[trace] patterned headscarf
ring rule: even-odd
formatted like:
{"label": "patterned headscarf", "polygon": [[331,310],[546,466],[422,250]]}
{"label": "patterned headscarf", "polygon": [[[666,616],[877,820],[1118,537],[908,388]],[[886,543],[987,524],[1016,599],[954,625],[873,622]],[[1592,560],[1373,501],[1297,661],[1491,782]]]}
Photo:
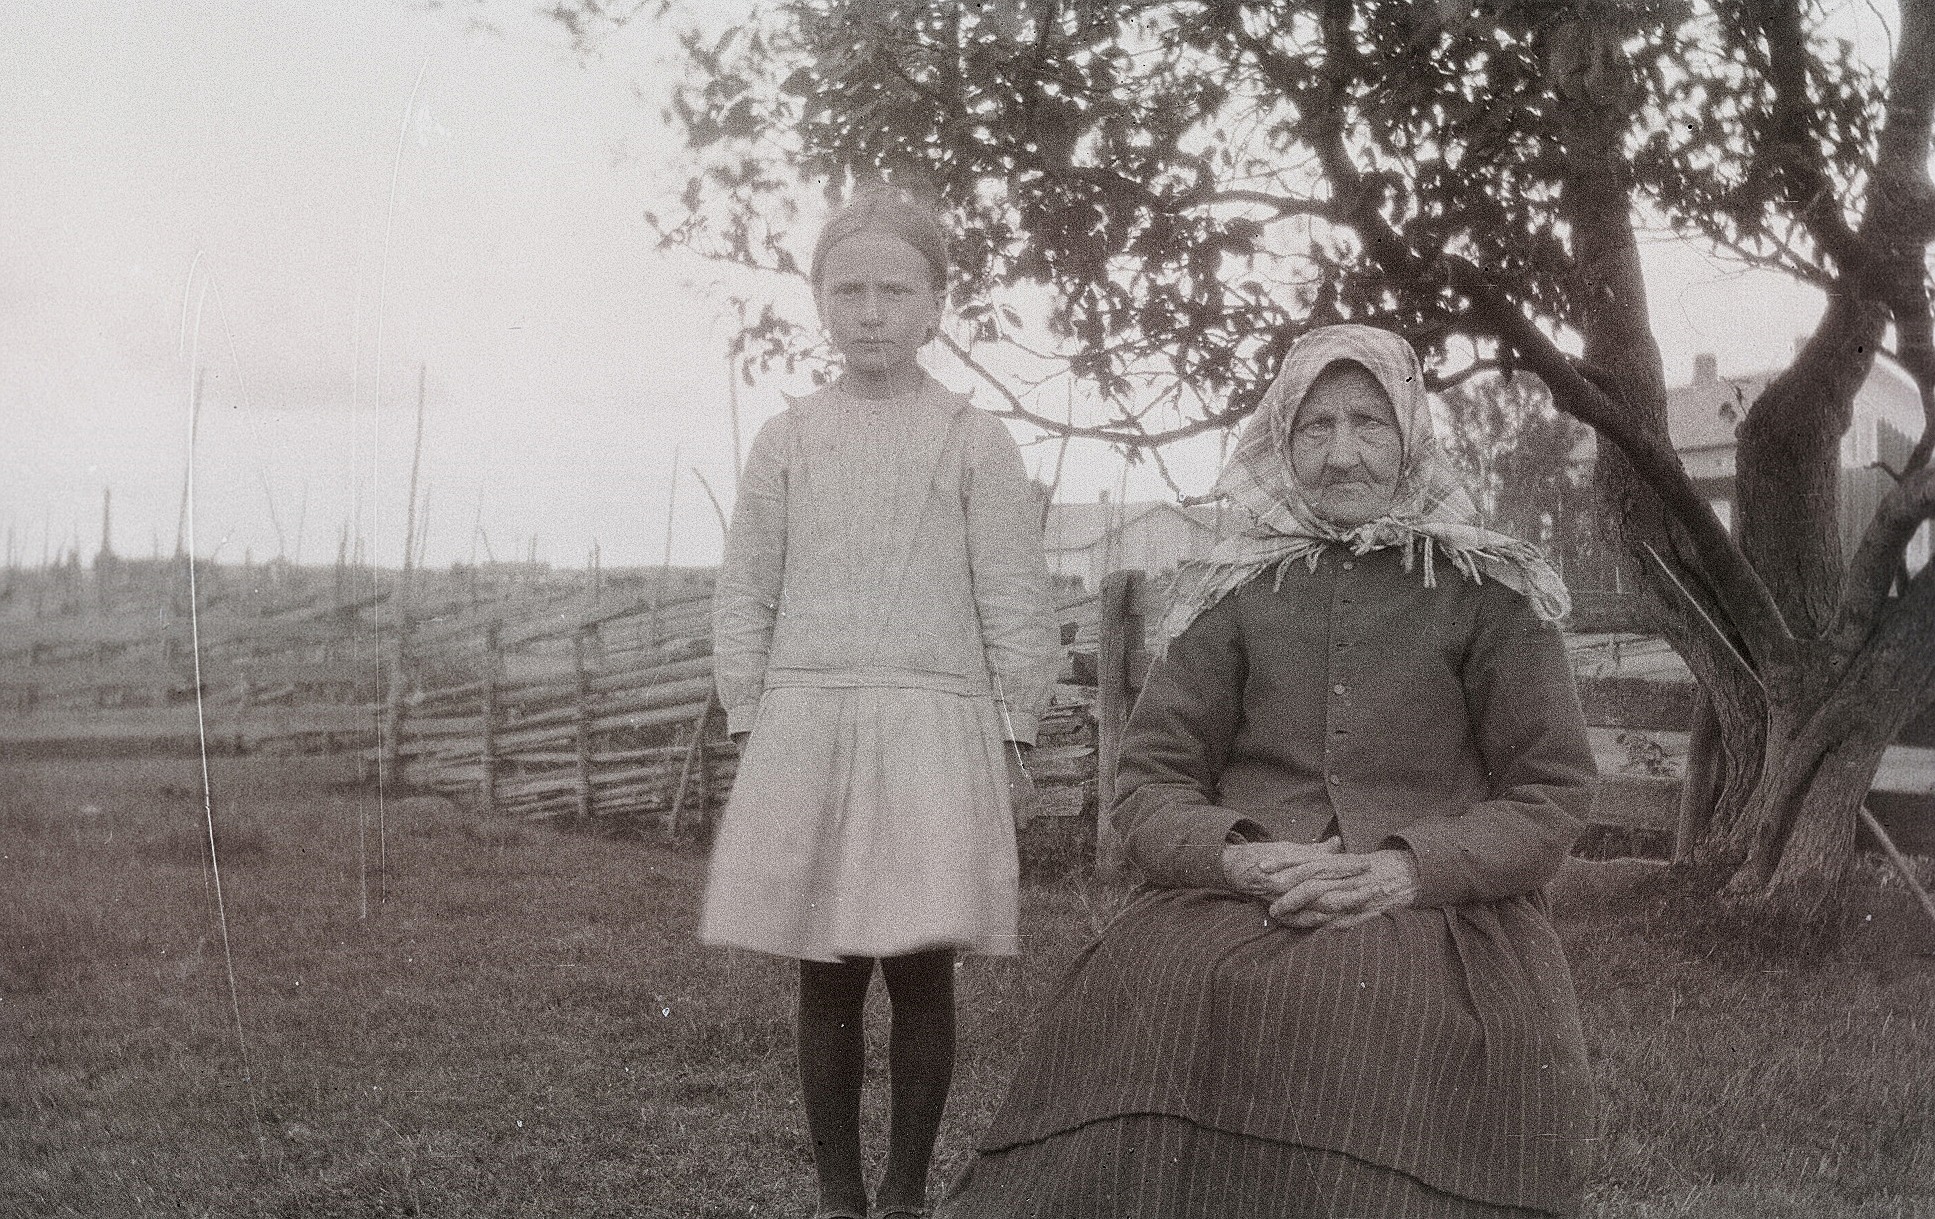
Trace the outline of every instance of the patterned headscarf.
{"label": "patterned headscarf", "polygon": [[[1435,559],[1440,553],[1473,582],[1489,576],[1525,596],[1540,619],[1554,622],[1570,611],[1569,597],[1561,579],[1534,546],[1476,525],[1476,509],[1440,445],[1431,419],[1422,368],[1413,347],[1397,335],[1367,326],[1345,324],[1315,329],[1293,344],[1277,376],[1242,432],[1208,498],[1226,498],[1250,512],[1252,525],[1216,546],[1199,577],[1181,585],[1163,624],[1163,643],[1182,633],[1197,617],[1263,570],[1275,565],[1279,588],[1290,564],[1302,559],[1313,572],[1324,546],[1338,543],[1358,555],[1380,548],[1402,546],[1407,571],[1421,565],[1424,585],[1436,586]],[[1327,367],[1341,360],[1360,365],[1376,379],[1393,404],[1402,451],[1393,503],[1385,515],[1349,530],[1329,523],[1311,509],[1289,460],[1293,421],[1310,387]]]}

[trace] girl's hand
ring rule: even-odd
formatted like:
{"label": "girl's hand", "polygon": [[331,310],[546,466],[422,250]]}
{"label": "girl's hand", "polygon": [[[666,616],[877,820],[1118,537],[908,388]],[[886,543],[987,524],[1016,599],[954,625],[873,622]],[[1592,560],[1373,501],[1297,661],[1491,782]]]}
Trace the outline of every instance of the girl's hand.
{"label": "girl's hand", "polygon": [[1238,891],[1261,898],[1274,899],[1281,895],[1292,881],[1279,880],[1286,870],[1299,864],[1335,857],[1342,849],[1341,839],[1333,837],[1314,844],[1279,842],[1242,843],[1225,846],[1222,856],[1223,871],[1230,886]]}
{"label": "girl's hand", "polygon": [[1415,857],[1406,849],[1388,849],[1362,854],[1338,854],[1330,858],[1293,865],[1274,874],[1285,886],[1270,907],[1270,917],[1288,926],[1306,929],[1354,927],[1388,911],[1412,905],[1418,895],[1419,883]]}
{"label": "girl's hand", "polygon": [[1021,761],[1019,750],[1011,745],[1004,752],[1006,757],[1010,800],[1014,824],[1017,830],[1024,829],[1039,812],[1039,793],[1034,781]]}

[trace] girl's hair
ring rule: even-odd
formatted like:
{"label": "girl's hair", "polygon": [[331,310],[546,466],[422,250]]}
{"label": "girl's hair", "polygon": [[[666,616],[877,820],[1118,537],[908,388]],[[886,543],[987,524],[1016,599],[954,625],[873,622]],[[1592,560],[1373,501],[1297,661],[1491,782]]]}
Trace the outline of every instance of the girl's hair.
{"label": "girl's hair", "polygon": [[864,232],[881,233],[901,240],[918,252],[928,265],[936,291],[945,291],[948,280],[948,238],[937,211],[904,191],[881,183],[861,188],[827,220],[816,242],[810,265],[810,283],[816,288],[820,287],[824,258],[837,243]]}

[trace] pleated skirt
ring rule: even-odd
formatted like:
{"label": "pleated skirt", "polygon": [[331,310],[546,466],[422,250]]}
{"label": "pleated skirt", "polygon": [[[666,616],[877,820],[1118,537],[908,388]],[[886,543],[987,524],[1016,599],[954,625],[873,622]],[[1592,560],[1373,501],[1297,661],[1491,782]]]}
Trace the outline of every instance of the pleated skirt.
{"label": "pleated skirt", "polygon": [[766,691],[714,844],[699,933],[702,941],[801,959],[829,961],[851,956],[887,956],[944,947],[983,955],[1017,952],[1017,859],[1000,724],[991,699],[922,689],[782,687]]}

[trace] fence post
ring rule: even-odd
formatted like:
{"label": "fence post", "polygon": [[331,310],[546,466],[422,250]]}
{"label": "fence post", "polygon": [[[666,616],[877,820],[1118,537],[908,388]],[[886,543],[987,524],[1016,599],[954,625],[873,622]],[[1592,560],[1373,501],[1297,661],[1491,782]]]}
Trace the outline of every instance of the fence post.
{"label": "fence post", "polygon": [[233,753],[239,757],[247,752],[246,733],[246,722],[251,708],[253,693],[253,684],[250,678],[244,677],[240,684],[234,728]]}
{"label": "fence post", "polygon": [[697,771],[694,778],[699,816],[699,824],[702,837],[709,839],[711,834],[714,793],[712,778],[711,739],[711,726],[714,716],[705,716],[699,722],[699,739],[697,745]]}
{"label": "fence post", "polygon": [[384,713],[385,729],[383,738],[379,743],[379,783],[387,787],[397,781],[407,694],[411,683],[408,667],[412,659],[412,625],[406,605],[400,619],[396,636],[395,659],[391,668]]}
{"label": "fence post", "polygon": [[503,666],[500,642],[500,623],[492,622],[486,626],[486,665],[482,698],[480,761],[481,765],[480,798],[482,810],[487,816],[497,813],[497,730],[500,713],[500,683]]}
{"label": "fence post", "polygon": [[1142,612],[1144,573],[1138,570],[1109,572],[1104,578],[1099,597],[1099,641],[1097,663],[1097,805],[1096,874],[1103,879],[1119,879],[1124,867],[1124,847],[1113,828],[1110,816],[1115,797],[1117,765],[1133,697],[1130,682],[1130,660],[1142,646],[1144,630]]}
{"label": "fence post", "polygon": [[581,822],[590,819],[594,810],[592,778],[591,713],[592,692],[587,654],[589,640],[598,629],[595,624],[582,627],[573,635],[573,661],[576,680],[576,715],[574,729],[576,752],[576,816]]}
{"label": "fence post", "polygon": [[397,660],[393,663],[384,694],[378,722],[377,779],[380,788],[387,788],[395,783],[399,749],[399,739],[403,685],[399,674],[401,655],[399,650]]}
{"label": "fence post", "polygon": [[[718,699],[716,688],[709,694],[692,728],[673,797],[663,822],[663,835],[669,839],[676,836],[687,791],[693,777],[695,765],[706,767],[705,734]],[[701,780],[702,799],[708,798],[709,794]]]}

